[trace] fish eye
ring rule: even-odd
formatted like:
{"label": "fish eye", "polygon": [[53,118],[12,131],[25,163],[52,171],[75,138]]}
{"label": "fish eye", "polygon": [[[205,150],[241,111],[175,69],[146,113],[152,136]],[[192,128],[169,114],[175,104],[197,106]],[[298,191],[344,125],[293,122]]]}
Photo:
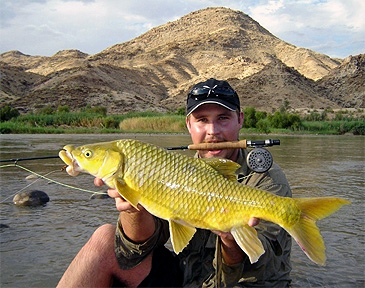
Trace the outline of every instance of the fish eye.
{"label": "fish eye", "polygon": [[93,157],[92,156],[93,154],[91,150],[87,150],[84,152],[84,156],[87,158]]}

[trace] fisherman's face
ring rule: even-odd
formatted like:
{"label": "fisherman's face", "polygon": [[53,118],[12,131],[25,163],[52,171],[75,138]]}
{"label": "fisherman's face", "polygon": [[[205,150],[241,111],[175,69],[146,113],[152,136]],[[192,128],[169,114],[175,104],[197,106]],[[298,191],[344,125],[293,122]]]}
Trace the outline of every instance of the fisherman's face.
{"label": "fisherman's face", "polygon": [[[241,129],[243,122],[243,112],[238,113],[235,111],[231,111],[217,104],[204,104],[192,112],[186,120],[187,127],[191,136],[193,144],[232,141],[237,141],[239,137],[239,130]],[[238,149],[224,149],[222,150],[199,150],[198,152],[201,158],[211,158],[213,157],[224,158],[236,161],[238,156]]]}

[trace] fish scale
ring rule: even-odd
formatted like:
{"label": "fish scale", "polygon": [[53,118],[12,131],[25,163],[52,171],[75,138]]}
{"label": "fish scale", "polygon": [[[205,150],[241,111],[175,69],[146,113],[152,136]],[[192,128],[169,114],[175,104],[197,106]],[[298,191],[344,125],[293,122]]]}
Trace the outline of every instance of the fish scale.
{"label": "fish scale", "polygon": [[86,145],[75,148],[71,145],[66,145],[58,155],[68,166],[66,170],[70,175],[75,176],[82,172],[86,172],[96,177],[102,178],[109,187],[117,189],[121,196],[138,209],[138,203],[152,214],[168,221],[171,239],[174,251],[178,253],[185,248],[198,228],[231,232],[236,242],[247,255],[252,263],[256,262],[265,251],[256,231],[253,227],[248,226],[249,218],[254,217],[273,222],[284,228],[297,242],[309,258],[316,263],[324,265],[326,259],[324,242],[315,223],[318,220],[328,216],[350,202],[343,199],[332,197],[310,198],[289,198],[281,197],[266,191],[243,185],[237,182],[235,172],[240,167],[237,163],[224,159],[202,159],[192,158],[135,140],[120,140],[116,141]]}

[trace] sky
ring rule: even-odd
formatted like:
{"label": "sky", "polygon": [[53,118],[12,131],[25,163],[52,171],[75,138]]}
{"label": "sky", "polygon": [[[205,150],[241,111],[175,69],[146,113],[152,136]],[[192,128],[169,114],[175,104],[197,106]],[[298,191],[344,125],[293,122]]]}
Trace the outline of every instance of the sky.
{"label": "sky", "polygon": [[59,51],[67,49],[76,49],[89,54],[95,54],[115,44],[126,42],[146,32],[152,28],[175,20],[191,12],[208,7],[226,7],[241,11],[247,14],[280,39],[299,47],[307,48],[332,57],[344,58],[350,55],[365,53],[365,0],[208,0],[0,0],[0,53],[16,50],[29,55],[51,56]]}

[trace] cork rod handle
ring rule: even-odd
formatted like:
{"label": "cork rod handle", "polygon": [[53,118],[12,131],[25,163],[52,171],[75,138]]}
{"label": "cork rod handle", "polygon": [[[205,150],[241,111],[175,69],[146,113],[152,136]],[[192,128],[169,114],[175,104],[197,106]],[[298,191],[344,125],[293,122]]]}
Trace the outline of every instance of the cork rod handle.
{"label": "cork rod handle", "polygon": [[191,150],[211,150],[230,149],[235,149],[239,148],[243,149],[247,148],[247,141],[245,140],[239,140],[241,141],[228,142],[210,143],[206,143],[192,144],[188,145],[188,149]]}

